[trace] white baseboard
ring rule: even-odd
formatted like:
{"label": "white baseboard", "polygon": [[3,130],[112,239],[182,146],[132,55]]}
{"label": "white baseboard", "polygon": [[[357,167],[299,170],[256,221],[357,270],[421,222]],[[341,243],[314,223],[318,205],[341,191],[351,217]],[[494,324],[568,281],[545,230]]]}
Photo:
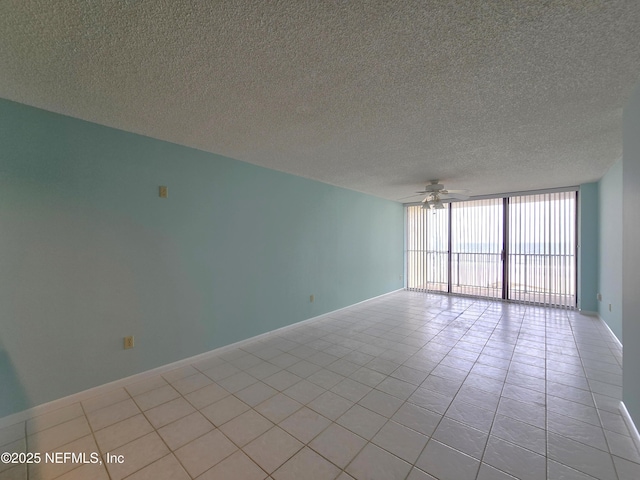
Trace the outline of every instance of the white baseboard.
{"label": "white baseboard", "polygon": [[587,316],[594,317],[598,318],[606,328],[609,332],[611,336],[621,349],[623,345],[621,341],[612,330],[605,320],[601,317],[599,313],[595,311],[579,310],[580,313]]}
{"label": "white baseboard", "polygon": [[623,345],[621,341],[615,334],[605,320],[598,314],[596,314],[597,316],[609,332],[612,337],[621,349],[623,348]]}
{"label": "white baseboard", "polygon": [[624,403],[625,402],[620,401],[619,409],[626,424],[638,452],[640,453],[640,435],[631,416],[630,415]]}
{"label": "white baseboard", "polygon": [[113,389],[123,387],[169,371],[206,360],[232,349],[238,348],[253,342],[265,339],[276,334],[313,322],[320,321],[337,312],[404,290],[398,289],[375,297],[298,322],[267,332],[190,357],[98,386],[58,399],[0,418],[0,429],[70,405],[108,392]]}

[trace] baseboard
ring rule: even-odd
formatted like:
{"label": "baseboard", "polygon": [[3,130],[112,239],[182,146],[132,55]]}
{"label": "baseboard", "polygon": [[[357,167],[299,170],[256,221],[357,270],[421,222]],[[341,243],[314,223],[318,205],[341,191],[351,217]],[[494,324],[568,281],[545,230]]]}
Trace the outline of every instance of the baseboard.
{"label": "baseboard", "polygon": [[604,325],[609,332],[612,337],[621,349],[623,348],[623,345],[621,341],[612,330],[605,320],[598,314],[596,314],[597,316]]}
{"label": "baseboard", "polygon": [[631,416],[630,415],[624,403],[625,402],[620,401],[619,409],[625,422],[636,447],[637,450],[640,454],[640,435]]}
{"label": "baseboard", "polygon": [[605,320],[601,317],[599,313],[595,311],[579,310],[580,313],[587,316],[594,317],[598,318],[606,328],[609,332],[611,336],[621,349],[623,345],[620,340],[612,330]]}
{"label": "baseboard", "polygon": [[158,367],[79,392],[0,418],[0,429],[29,419],[105,393],[113,389],[123,387],[172,370],[203,361],[221,354],[228,350],[238,348],[248,344],[306,324],[320,321],[335,313],[404,290],[398,289],[323,314],[270,331],[190,357]]}

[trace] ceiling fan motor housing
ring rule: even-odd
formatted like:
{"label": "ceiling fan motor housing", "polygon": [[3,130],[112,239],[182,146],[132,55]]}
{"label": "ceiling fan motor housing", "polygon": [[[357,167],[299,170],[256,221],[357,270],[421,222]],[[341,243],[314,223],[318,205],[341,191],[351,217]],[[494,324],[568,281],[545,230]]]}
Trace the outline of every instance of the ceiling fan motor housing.
{"label": "ceiling fan motor housing", "polygon": [[437,181],[433,181],[432,183],[426,186],[425,187],[425,192],[438,192],[444,189],[444,185],[442,184],[437,183]]}

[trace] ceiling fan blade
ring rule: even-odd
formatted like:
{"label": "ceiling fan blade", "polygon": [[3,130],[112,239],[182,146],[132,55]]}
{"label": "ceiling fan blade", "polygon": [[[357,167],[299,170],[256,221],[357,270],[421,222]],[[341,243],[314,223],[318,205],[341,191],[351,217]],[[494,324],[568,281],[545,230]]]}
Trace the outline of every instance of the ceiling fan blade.
{"label": "ceiling fan blade", "polygon": [[447,189],[447,193],[458,193],[463,194],[469,191],[465,189]]}
{"label": "ceiling fan blade", "polygon": [[415,194],[399,198],[398,200],[409,199],[407,198],[417,197],[424,194],[423,193],[419,192],[418,192]]}
{"label": "ceiling fan blade", "polygon": [[454,193],[450,191],[447,193],[442,195],[443,200],[444,199],[451,199],[462,200],[466,200],[470,198],[468,195],[465,195],[457,193]]}

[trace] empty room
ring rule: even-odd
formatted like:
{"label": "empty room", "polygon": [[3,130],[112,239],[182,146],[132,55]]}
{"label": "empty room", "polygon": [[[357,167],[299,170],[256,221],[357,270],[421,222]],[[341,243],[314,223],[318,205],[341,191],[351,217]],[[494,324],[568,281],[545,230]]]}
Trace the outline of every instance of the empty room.
{"label": "empty room", "polygon": [[0,3],[0,480],[369,480],[524,480],[567,479],[636,480],[640,478],[640,193],[640,3],[633,1],[382,1],[9,0]]}

